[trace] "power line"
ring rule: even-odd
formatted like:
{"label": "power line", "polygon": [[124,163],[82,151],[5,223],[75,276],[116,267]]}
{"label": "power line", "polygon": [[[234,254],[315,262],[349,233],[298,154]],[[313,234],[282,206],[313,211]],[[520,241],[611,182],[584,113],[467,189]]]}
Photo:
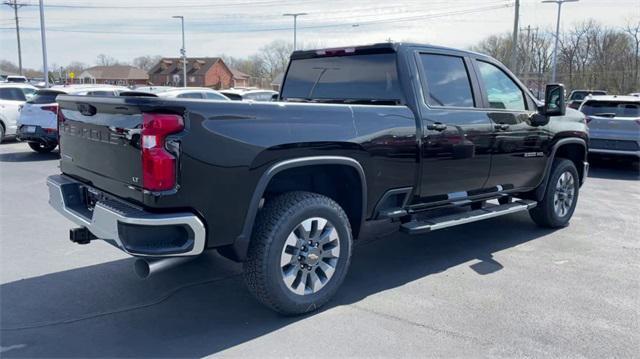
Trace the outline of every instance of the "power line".
{"label": "power line", "polygon": [[22,3],[18,3],[17,0],[8,0],[3,3],[13,8],[15,17],[15,27],[17,39],[18,55],[19,70],[19,74],[22,75],[23,71],[22,66],[21,45],[20,34],[20,28],[19,24],[18,9],[26,5],[26,4]]}
{"label": "power line", "polygon": [[[347,23],[324,24],[300,26],[298,29],[304,29],[308,30],[341,27],[351,27],[354,22],[358,22],[359,26],[368,26],[380,24],[385,24],[401,22],[406,22],[431,19],[450,16],[464,15],[511,7],[511,3],[503,3],[496,5],[466,9],[449,11],[432,14],[434,13],[398,17],[390,19],[385,19],[362,21],[355,19]],[[161,32],[121,31],[108,31],[84,29],[48,28],[47,30],[52,32],[73,33],[101,34],[152,35],[165,36],[169,32]],[[207,30],[195,31],[189,31],[192,33],[200,33],[204,34],[219,33],[246,33],[267,32],[290,31],[292,27],[286,27],[281,27],[245,29],[239,29],[235,30],[231,29],[225,30],[217,29],[214,31]],[[37,30],[37,28],[23,28],[26,30]],[[0,30],[5,30],[9,28],[0,28]]]}

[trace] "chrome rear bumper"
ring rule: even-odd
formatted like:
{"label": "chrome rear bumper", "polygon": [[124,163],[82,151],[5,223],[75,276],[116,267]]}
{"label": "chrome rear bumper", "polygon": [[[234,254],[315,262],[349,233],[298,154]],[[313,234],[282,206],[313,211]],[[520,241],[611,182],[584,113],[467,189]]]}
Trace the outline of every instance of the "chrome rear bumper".
{"label": "chrome rear bumper", "polygon": [[[196,215],[186,212],[181,213],[161,214],[151,213],[121,200],[109,196],[95,189],[64,175],[54,175],[48,177],[47,182],[49,189],[49,204],[68,219],[80,226],[85,227],[95,236],[112,244],[129,254],[136,256],[164,257],[173,256],[193,256],[202,253],[205,247],[206,231],[204,224]],[[91,208],[85,202],[86,191],[99,194],[98,199]]]}

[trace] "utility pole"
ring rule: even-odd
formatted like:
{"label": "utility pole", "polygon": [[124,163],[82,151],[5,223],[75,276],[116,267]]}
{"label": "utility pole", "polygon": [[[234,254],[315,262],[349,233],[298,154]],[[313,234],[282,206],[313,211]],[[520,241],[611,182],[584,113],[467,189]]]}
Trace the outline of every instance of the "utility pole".
{"label": "utility pole", "polygon": [[172,18],[177,18],[181,19],[182,39],[182,47],[180,51],[181,55],[182,55],[183,65],[183,87],[187,87],[187,60],[186,55],[185,40],[184,21],[184,17],[182,16],[172,16]]}
{"label": "utility pole", "polygon": [[18,52],[18,56],[19,74],[21,75],[23,74],[22,63],[21,49],[20,30],[19,24],[18,9],[27,4],[18,3],[17,0],[8,0],[3,3],[13,8],[15,17],[16,28],[17,42]]}
{"label": "utility pole", "polygon": [[510,61],[511,69],[513,73],[517,73],[517,48],[518,42],[519,18],[520,0],[515,0],[514,24],[513,29],[512,42],[511,57]]}
{"label": "utility pole", "polygon": [[46,39],[45,30],[44,9],[43,0],[39,0],[40,19],[41,33],[42,48],[43,58],[43,70],[46,88],[50,87],[49,86],[48,66],[47,61],[47,56]]}
{"label": "utility pole", "polygon": [[544,0],[543,3],[555,3],[558,5],[557,18],[555,39],[555,43],[552,55],[552,77],[551,82],[556,82],[557,62],[557,55],[559,40],[559,32],[560,26],[561,12],[562,4],[570,2],[576,2],[580,0]]}
{"label": "utility pole", "polygon": [[309,15],[306,13],[286,13],[282,15],[285,16],[289,16],[293,17],[294,21],[294,35],[293,50],[296,51],[297,49],[297,18],[298,16],[302,16]]}

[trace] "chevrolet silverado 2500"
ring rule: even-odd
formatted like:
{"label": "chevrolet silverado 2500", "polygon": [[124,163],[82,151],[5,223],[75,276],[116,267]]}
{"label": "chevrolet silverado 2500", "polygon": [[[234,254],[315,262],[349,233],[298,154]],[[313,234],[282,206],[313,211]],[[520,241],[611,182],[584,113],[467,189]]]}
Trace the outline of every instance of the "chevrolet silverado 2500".
{"label": "chevrolet silverado 2500", "polygon": [[80,244],[101,239],[138,258],[136,269],[143,276],[188,260],[212,249],[244,265],[247,286],[260,302],[283,314],[301,314],[315,309],[327,302],[341,285],[349,267],[352,244],[374,221],[389,221],[408,234],[417,234],[527,210],[538,225],[555,228],[567,225],[576,207],[580,187],[586,177],[588,135],[583,114],[565,107],[563,85],[547,85],[545,103],[538,103],[525,86],[498,61],[480,54],[440,47],[411,44],[382,44],[357,47],[293,52],[277,102],[224,102],[144,97],[95,98],[59,95],[60,117],[61,174],[48,177],[51,205],[80,227],[71,230],[71,240]]}

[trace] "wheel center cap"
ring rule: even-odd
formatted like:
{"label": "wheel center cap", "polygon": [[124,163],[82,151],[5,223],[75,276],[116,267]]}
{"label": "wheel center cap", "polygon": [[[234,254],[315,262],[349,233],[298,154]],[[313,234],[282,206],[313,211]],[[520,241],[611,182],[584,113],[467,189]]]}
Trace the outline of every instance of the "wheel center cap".
{"label": "wheel center cap", "polygon": [[306,263],[311,266],[315,265],[319,262],[320,258],[320,254],[318,249],[315,248],[310,250],[309,251],[306,255]]}

